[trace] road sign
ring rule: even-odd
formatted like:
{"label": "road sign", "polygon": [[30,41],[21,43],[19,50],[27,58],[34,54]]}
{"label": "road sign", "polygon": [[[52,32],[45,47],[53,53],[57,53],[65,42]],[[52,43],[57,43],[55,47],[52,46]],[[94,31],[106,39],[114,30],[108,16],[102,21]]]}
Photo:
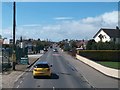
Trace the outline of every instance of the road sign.
{"label": "road sign", "polygon": [[21,57],[20,62],[22,64],[26,64],[24,65],[29,64],[29,61],[27,57]]}

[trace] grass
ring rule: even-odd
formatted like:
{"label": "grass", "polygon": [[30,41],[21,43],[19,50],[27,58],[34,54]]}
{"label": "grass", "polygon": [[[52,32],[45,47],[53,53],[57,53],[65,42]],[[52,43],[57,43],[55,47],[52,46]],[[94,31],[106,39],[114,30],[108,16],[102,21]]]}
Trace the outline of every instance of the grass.
{"label": "grass", "polygon": [[96,62],[104,66],[116,69],[120,69],[120,62],[104,62],[98,61],[100,62]]}

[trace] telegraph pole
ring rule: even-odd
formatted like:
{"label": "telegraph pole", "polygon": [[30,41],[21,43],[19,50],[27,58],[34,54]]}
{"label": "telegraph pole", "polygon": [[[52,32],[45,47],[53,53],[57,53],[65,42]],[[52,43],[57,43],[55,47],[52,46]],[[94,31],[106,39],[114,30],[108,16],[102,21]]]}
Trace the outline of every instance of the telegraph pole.
{"label": "telegraph pole", "polygon": [[14,1],[13,6],[13,70],[15,70],[16,60],[16,53],[15,50],[16,52],[15,47],[15,35],[16,23],[16,17],[15,19],[16,15],[16,3]]}

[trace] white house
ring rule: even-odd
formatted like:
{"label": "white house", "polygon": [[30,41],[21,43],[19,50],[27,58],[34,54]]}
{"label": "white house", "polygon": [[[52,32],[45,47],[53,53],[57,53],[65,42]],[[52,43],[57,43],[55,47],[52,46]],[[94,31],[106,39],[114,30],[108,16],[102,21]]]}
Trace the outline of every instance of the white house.
{"label": "white house", "polygon": [[96,42],[103,41],[101,42],[105,42],[108,41],[106,42],[112,41],[116,43],[120,43],[120,29],[116,28],[118,29],[105,29],[101,28],[95,35],[94,37],[93,37]]}

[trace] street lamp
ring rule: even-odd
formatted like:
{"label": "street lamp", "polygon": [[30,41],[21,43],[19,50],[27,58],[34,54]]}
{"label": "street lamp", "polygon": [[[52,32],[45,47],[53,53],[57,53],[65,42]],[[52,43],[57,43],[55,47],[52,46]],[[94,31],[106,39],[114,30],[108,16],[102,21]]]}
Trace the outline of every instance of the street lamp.
{"label": "street lamp", "polygon": [[13,70],[15,70],[16,60],[15,47],[15,35],[16,23],[15,16],[16,18],[15,14],[16,16],[16,3],[14,1],[13,6],[13,53],[12,57],[13,61]]}

